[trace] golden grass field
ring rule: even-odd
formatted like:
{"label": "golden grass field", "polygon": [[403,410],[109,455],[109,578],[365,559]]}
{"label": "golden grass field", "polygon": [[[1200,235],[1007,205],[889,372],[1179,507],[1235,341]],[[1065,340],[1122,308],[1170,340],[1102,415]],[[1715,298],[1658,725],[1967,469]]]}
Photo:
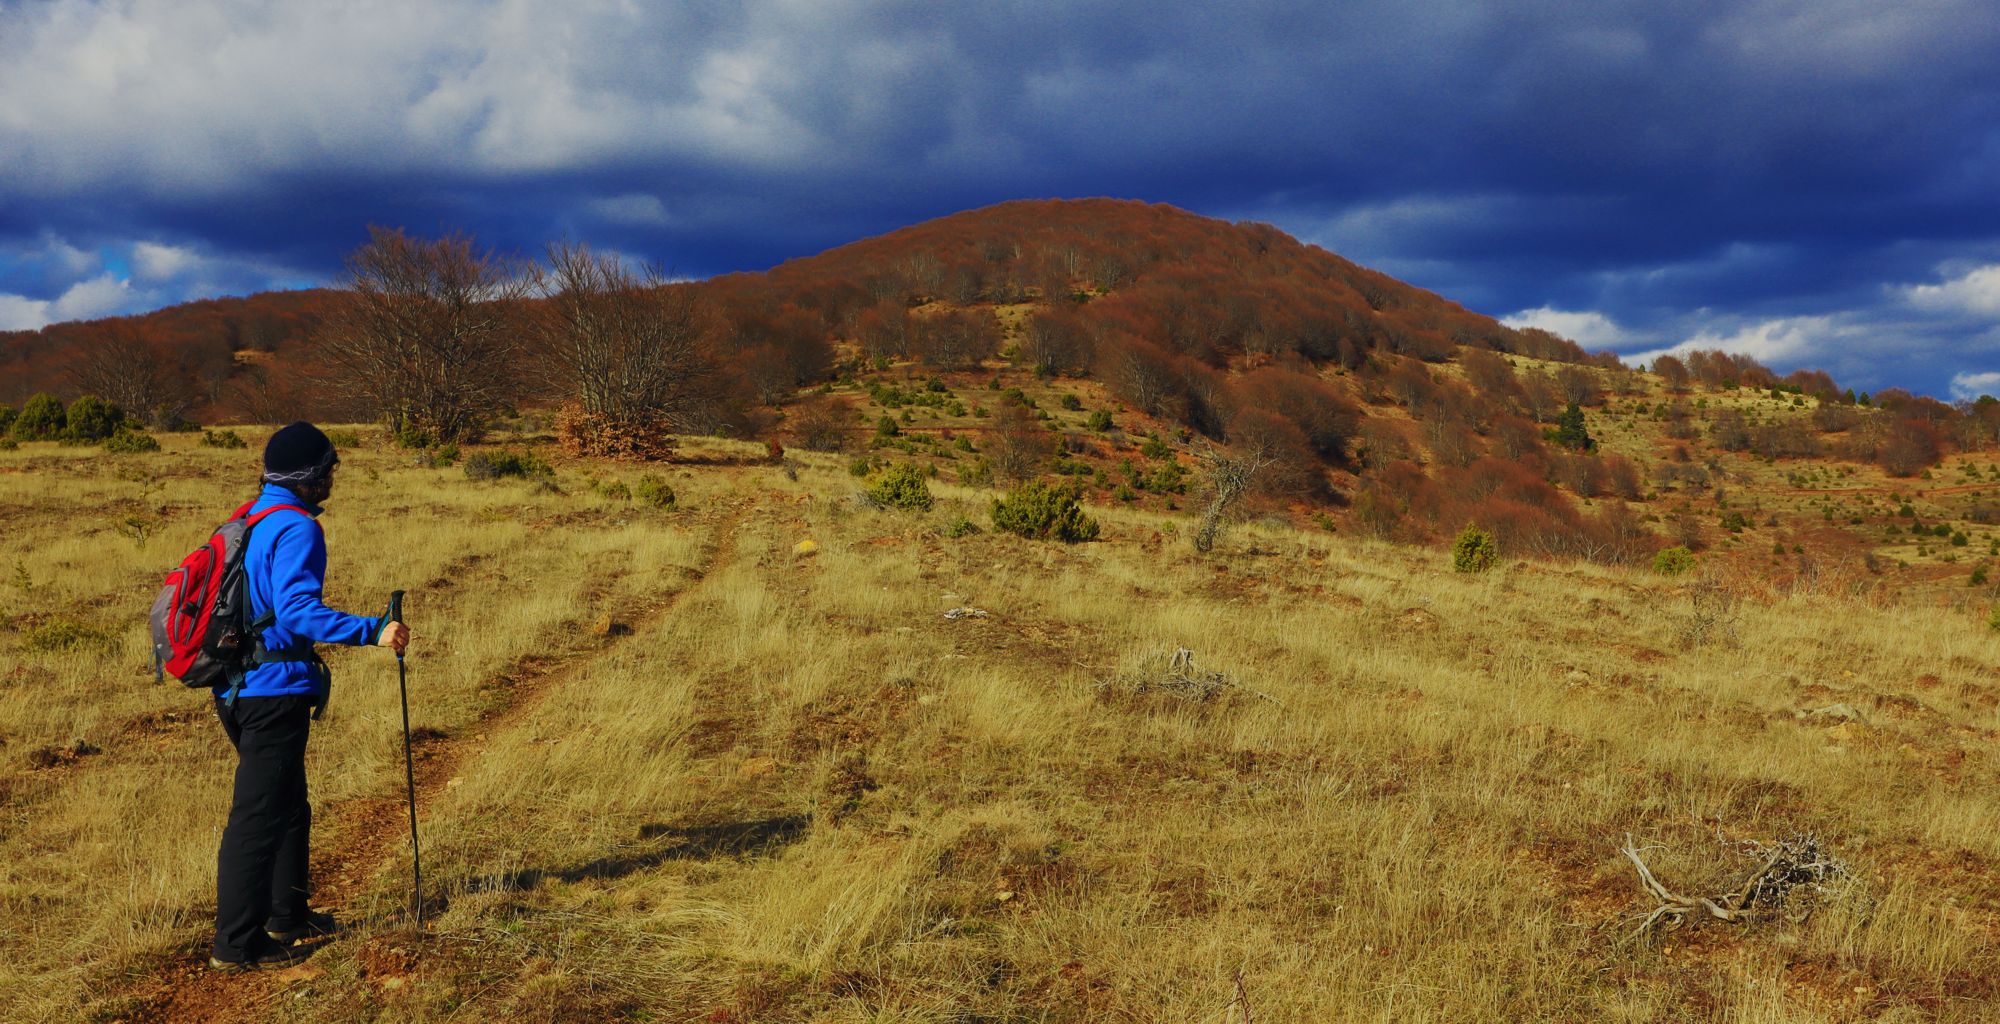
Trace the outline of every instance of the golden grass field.
{"label": "golden grass field", "polygon": [[[2000,1019],[1999,642],[1980,606],[1838,586],[1766,588],[1751,573],[1689,582],[1632,570],[1515,561],[1474,577],[1450,573],[1447,553],[1261,523],[1235,528],[1208,558],[1191,552],[1185,517],[1100,507],[1104,539],[1072,548],[944,528],[961,515],[983,525],[989,493],[937,483],[931,513],[873,510],[839,457],[797,454],[796,481],[773,465],[668,467],[678,505],[660,510],[600,495],[589,481],[639,469],[557,460],[563,494],[411,464],[407,452],[349,450],[327,516],[331,604],[371,614],[406,587],[428,920],[412,929],[395,665],[383,650],[335,650],[336,692],[310,749],[321,897],[349,926],[299,969],[244,978],[205,974],[215,855],[233,762],[204,694],[152,682],[143,616],[159,577],[253,488],[259,430],[247,452],[206,449],[179,435],[151,456],[28,443],[0,460],[0,1020],[925,1022],[1978,1021]],[[1811,832],[1852,866],[1852,878],[1803,921],[1703,922],[1639,942],[1634,925],[1653,906],[1619,849],[1630,835],[1664,883],[1682,893],[1721,893],[1752,867],[1740,844]],[[1145,686],[1177,645],[1231,681],[1207,696]],[[761,446],[699,442],[711,454],[762,453]],[[1842,704],[1861,717],[1799,715]]]}

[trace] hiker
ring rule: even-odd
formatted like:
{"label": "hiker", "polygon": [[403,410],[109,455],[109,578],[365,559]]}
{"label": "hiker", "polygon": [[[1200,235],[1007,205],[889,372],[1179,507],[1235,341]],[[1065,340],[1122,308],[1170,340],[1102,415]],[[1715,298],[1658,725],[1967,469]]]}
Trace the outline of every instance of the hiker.
{"label": "hiker", "polygon": [[217,714],[238,756],[231,809],[218,854],[216,932],[209,966],[226,971],[293,965],[305,956],[293,941],[332,933],[333,916],[310,909],[308,872],[311,817],[304,760],[310,724],[326,706],[331,676],[312,648],[315,643],[386,646],[401,654],[410,639],[407,627],[388,618],[356,616],[331,609],[321,601],[327,553],[317,516],[331,492],[338,456],[328,436],[309,423],[296,422],[275,432],[264,449],[262,491],[251,507],[252,514],[283,504],[298,507],[266,515],[250,533],[242,554],[255,647],[238,686],[218,685],[214,690]]}

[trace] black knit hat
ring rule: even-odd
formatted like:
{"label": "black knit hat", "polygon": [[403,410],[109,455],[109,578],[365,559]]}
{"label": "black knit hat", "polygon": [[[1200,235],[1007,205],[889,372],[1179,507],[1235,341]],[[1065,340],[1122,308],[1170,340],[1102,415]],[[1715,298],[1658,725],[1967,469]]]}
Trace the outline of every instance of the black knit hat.
{"label": "black knit hat", "polygon": [[286,426],[272,435],[264,451],[264,481],[286,485],[311,483],[323,478],[339,460],[331,440],[315,426],[307,422],[299,421]]}

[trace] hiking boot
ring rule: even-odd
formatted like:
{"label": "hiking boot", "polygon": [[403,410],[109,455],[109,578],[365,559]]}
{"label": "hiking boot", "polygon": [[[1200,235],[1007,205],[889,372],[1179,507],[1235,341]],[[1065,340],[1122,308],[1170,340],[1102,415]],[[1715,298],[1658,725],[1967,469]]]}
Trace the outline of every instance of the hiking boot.
{"label": "hiking boot", "polygon": [[332,914],[308,911],[301,923],[283,930],[267,929],[266,934],[275,941],[283,945],[288,945],[299,940],[332,935],[337,929],[337,923]]}
{"label": "hiking boot", "polygon": [[303,962],[311,952],[306,949],[275,944],[247,960],[238,961],[224,960],[214,956],[209,958],[209,966],[216,971],[227,973],[255,970],[289,968]]}

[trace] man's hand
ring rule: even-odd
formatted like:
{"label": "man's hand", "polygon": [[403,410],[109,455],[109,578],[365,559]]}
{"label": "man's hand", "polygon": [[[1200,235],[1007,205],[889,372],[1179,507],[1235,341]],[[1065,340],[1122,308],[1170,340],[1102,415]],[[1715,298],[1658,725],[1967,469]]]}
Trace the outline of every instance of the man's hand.
{"label": "man's hand", "polygon": [[410,631],[404,623],[390,621],[385,623],[374,643],[378,646],[390,647],[397,655],[403,654],[410,638]]}

